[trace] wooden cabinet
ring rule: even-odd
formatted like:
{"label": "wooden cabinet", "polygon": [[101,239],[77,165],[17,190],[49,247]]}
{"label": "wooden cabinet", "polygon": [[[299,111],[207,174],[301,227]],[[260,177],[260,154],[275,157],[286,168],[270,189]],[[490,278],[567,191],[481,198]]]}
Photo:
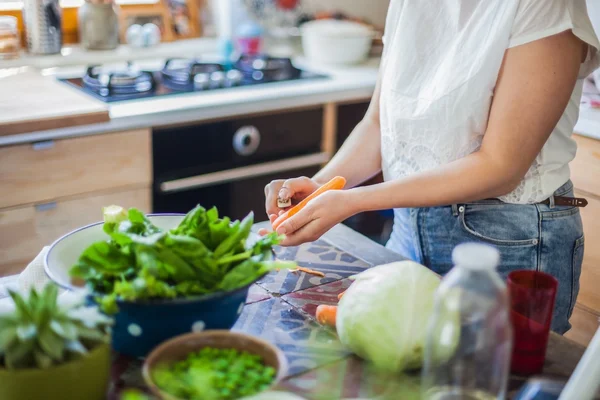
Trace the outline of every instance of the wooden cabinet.
{"label": "wooden cabinet", "polygon": [[14,146],[0,147],[0,208],[50,201],[62,197],[141,184],[150,184],[152,178],[151,167],[151,139],[149,130],[137,130],[126,132],[68,139]]}
{"label": "wooden cabinet", "polygon": [[571,174],[576,196],[586,197],[589,203],[587,207],[581,209],[581,213],[584,227],[585,239],[584,257],[580,282],[580,289],[574,313],[571,319],[572,329],[566,336],[582,344],[587,345],[599,327],[600,311],[600,141],[575,135],[575,139],[578,143],[578,152],[576,158],[571,164]]}
{"label": "wooden cabinet", "polygon": [[56,202],[25,206],[12,209],[0,210],[0,230],[2,237],[0,241],[0,276],[5,276],[20,273],[39,252],[43,247],[49,245],[63,235],[79,227],[94,223],[102,220],[102,207],[113,204],[138,208],[145,212],[151,212],[151,191],[149,186],[102,194],[97,194],[69,199],[63,199]]}
{"label": "wooden cabinet", "polygon": [[0,239],[0,277],[21,272],[43,247],[50,244],[62,235],[74,229],[102,220],[101,207],[115,203],[127,207],[136,207],[146,212],[151,212],[151,137],[149,129],[131,131],[0,148]]}

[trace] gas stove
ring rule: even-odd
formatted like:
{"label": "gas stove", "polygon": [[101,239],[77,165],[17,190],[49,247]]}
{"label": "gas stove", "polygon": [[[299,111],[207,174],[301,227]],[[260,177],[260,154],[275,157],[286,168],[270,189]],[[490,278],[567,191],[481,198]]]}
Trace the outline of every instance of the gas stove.
{"label": "gas stove", "polygon": [[178,58],[166,60],[160,69],[143,68],[132,61],[122,66],[89,66],[83,77],[59,79],[105,102],[113,102],[171,95],[183,93],[202,92],[245,86],[309,79],[322,79],[327,77],[296,68],[289,58],[278,58],[265,55],[242,55],[231,67],[218,63],[211,63],[193,59]]}

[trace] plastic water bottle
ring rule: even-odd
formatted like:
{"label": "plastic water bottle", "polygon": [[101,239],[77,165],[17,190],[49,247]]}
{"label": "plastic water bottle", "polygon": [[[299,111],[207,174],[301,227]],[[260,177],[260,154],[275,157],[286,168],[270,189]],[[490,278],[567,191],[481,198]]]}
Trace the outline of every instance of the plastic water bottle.
{"label": "plastic water bottle", "polygon": [[499,252],[493,247],[481,244],[468,243],[457,246],[453,252],[453,262],[455,266],[443,279],[435,295],[434,312],[430,320],[427,333],[422,380],[423,399],[432,400],[481,400],[504,399],[508,380],[512,347],[512,329],[509,316],[509,303],[506,285],[496,271],[499,261]]}

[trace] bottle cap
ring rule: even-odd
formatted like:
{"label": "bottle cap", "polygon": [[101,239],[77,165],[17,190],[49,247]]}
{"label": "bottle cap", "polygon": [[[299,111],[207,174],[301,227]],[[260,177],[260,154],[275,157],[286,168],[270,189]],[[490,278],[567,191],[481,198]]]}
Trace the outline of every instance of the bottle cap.
{"label": "bottle cap", "polygon": [[477,243],[464,243],[455,247],[452,254],[453,262],[456,266],[477,269],[494,269],[498,266],[500,259],[500,252],[493,246]]}

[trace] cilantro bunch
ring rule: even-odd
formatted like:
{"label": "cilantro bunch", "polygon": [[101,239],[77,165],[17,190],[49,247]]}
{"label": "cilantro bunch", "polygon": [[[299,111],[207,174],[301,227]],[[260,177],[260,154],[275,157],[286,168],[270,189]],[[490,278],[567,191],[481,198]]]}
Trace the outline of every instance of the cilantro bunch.
{"label": "cilantro bunch", "polygon": [[81,255],[77,263],[70,270],[71,277],[83,279],[91,290],[98,295],[102,310],[107,313],[118,312],[117,300],[132,301],[155,299],[166,299],[195,296],[224,291],[230,291],[249,285],[273,269],[294,268],[290,263],[273,261],[272,248],[280,242],[280,238],[274,233],[262,237],[251,246],[245,246],[254,221],[252,212],[241,221],[232,221],[227,217],[219,218],[217,208],[207,210],[199,206],[190,211],[175,229],[163,230],[157,227],[139,210],[132,208],[127,211],[119,207],[113,206],[106,208],[103,229],[111,240],[97,242],[89,246]]}

